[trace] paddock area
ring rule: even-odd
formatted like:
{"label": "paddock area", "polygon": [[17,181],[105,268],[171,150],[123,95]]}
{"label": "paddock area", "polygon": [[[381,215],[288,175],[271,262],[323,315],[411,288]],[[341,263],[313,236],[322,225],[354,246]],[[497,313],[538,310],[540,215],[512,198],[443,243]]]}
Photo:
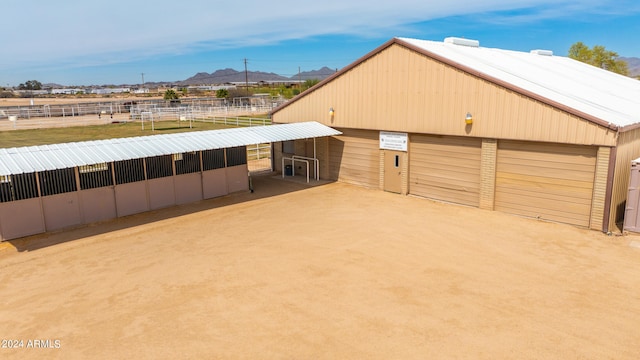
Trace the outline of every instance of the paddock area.
{"label": "paddock area", "polygon": [[271,174],[253,177],[254,190],[126,217],[71,230],[33,236],[0,244],[0,332],[3,341],[0,355],[2,359],[171,358],[251,359],[637,359],[640,355],[640,237],[610,236],[595,231],[462,206],[457,206],[338,183],[310,186]]}
{"label": "paddock area", "polygon": [[151,128],[156,123],[171,121],[182,121],[189,125],[193,121],[205,121],[240,126],[254,126],[270,124],[266,119],[257,120],[239,119],[239,117],[265,115],[284,100],[282,99],[270,99],[264,96],[236,98],[233,102],[213,97],[201,97],[181,98],[179,104],[173,105],[160,97],[139,98],[135,97],[107,98],[42,98],[30,99],[18,98],[0,99],[0,131],[21,130],[111,124],[109,123],[137,122],[148,123],[146,127]]}

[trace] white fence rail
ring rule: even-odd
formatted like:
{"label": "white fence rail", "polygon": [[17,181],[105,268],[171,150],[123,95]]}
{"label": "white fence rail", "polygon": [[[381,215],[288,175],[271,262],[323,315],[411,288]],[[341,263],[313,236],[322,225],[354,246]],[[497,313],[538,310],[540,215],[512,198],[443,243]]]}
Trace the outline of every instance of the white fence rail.
{"label": "white fence rail", "polygon": [[141,113],[152,113],[155,120],[204,120],[216,118],[225,118],[244,115],[265,114],[274,108],[267,106],[254,106],[250,107],[246,106],[234,107],[229,106],[217,107],[205,107],[201,106],[187,107],[168,107],[146,106],[139,106],[131,109],[130,119],[136,120],[141,118]]}
{"label": "white fence rail", "polygon": [[[153,127],[153,122],[174,121],[204,122],[229,126],[242,127],[263,126],[271,124],[271,119],[250,117],[251,114],[262,114],[267,113],[273,109],[274,104],[267,106],[246,105],[238,106],[220,106],[219,102],[208,102],[203,100],[186,105],[174,107],[161,106],[157,103],[148,103],[131,105],[117,104],[85,104],[50,107],[48,105],[24,107],[0,108],[0,131],[4,130],[35,129],[109,124],[113,122],[127,122],[132,121],[141,122],[144,127],[146,122]],[[271,170],[271,144],[258,144],[247,147],[247,159],[250,172]]]}
{"label": "white fence rail", "polygon": [[129,107],[121,103],[91,103],[89,104],[41,105],[35,106],[24,106],[6,107],[0,108],[0,120],[6,119],[11,116],[15,116],[21,119],[48,118],[59,117],[81,117],[94,114],[97,115],[99,114],[104,115],[129,113]]}
{"label": "white fence rail", "polygon": [[209,109],[192,109],[186,110],[178,108],[154,108],[138,112],[126,113],[101,113],[81,116],[77,115],[61,117],[34,117],[24,118],[17,115],[6,114],[4,118],[0,118],[0,130],[25,129],[31,129],[96,125],[100,125],[117,122],[141,121],[143,117],[146,122],[152,118],[154,122],[167,121],[181,121],[204,122],[238,127],[271,125],[271,120],[267,118],[257,118],[248,116],[240,111],[234,112],[229,110],[223,111],[216,111]]}
{"label": "white fence rail", "polygon": [[241,117],[267,113],[287,100],[281,99],[243,98],[248,101],[229,102],[224,99],[212,98],[181,99],[180,103],[175,105],[169,101],[155,99],[149,100],[137,100],[67,104],[52,104],[24,106],[0,107],[0,130],[97,125],[112,122],[139,121],[142,113],[151,113],[154,121],[175,120],[210,121],[227,125],[242,126],[270,125],[268,120],[247,120]]}
{"label": "white fence rail", "polygon": [[266,143],[264,144],[259,144],[247,146],[247,162],[249,171],[251,172],[272,171],[271,150],[271,144]]}

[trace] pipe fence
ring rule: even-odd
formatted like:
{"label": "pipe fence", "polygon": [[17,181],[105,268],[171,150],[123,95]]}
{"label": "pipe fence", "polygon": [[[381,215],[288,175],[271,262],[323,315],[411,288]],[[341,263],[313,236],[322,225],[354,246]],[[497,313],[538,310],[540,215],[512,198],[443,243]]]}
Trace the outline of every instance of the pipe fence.
{"label": "pipe fence", "polygon": [[139,104],[123,103],[78,104],[70,105],[52,105],[0,108],[0,130],[23,129],[32,129],[52,127],[65,127],[107,124],[113,122],[141,121],[151,118],[155,121],[173,120],[210,122],[232,126],[250,126],[267,125],[271,123],[269,119],[258,119],[250,116],[269,113],[278,104],[274,103],[266,105],[249,105],[233,106],[225,105],[221,106],[219,101],[193,100],[179,106],[166,106],[166,101],[147,102]]}

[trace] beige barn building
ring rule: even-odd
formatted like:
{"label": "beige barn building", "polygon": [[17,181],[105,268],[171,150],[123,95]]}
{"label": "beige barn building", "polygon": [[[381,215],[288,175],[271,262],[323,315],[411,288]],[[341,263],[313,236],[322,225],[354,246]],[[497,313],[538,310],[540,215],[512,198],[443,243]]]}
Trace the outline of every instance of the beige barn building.
{"label": "beige barn building", "polygon": [[[619,231],[625,209],[631,160],[640,157],[640,81],[619,75],[543,50],[520,52],[480,47],[478,41],[454,38],[439,42],[401,38],[394,38],[286,104],[275,109],[272,114],[274,123],[316,121],[341,131],[343,136],[279,143],[274,146],[277,171],[292,155],[319,159],[319,178],[331,179],[402,194],[410,194],[438,200],[575,225],[603,231]],[[299,162],[294,162],[294,171],[298,172]]]}

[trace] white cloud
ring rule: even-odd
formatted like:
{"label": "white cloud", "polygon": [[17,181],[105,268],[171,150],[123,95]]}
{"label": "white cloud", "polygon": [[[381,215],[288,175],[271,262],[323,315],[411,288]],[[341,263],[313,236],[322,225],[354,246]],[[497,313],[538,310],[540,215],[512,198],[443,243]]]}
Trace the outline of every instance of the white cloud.
{"label": "white cloud", "polygon": [[633,7],[635,11],[639,8],[633,1],[559,0],[452,0],[445,1],[401,0],[383,2],[332,0],[319,1],[299,0],[260,1],[246,0],[242,2],[198,0],[179,2],[172,0],[156,0],[152,2],[132,0],[66,0],[62,2],[46,0],[3,0],[3,29],[9,29],[8,33],[0,38],[0,45],[3,55],[0,59],[0,69],[13,67],[17,64],[43,64],[54,62],[89,64],[118,62],[160,54],[186,53],[205,46],[209,49],[275,43],[283,40],[329,34],[352,34],[366,36],[381,30],[399,28],[408,24],[447,16],[524,9],[530,9],[526,16],[514,17],[510,21],[527,21],[542,17],[567,16],[567,11],[601,11]]}

